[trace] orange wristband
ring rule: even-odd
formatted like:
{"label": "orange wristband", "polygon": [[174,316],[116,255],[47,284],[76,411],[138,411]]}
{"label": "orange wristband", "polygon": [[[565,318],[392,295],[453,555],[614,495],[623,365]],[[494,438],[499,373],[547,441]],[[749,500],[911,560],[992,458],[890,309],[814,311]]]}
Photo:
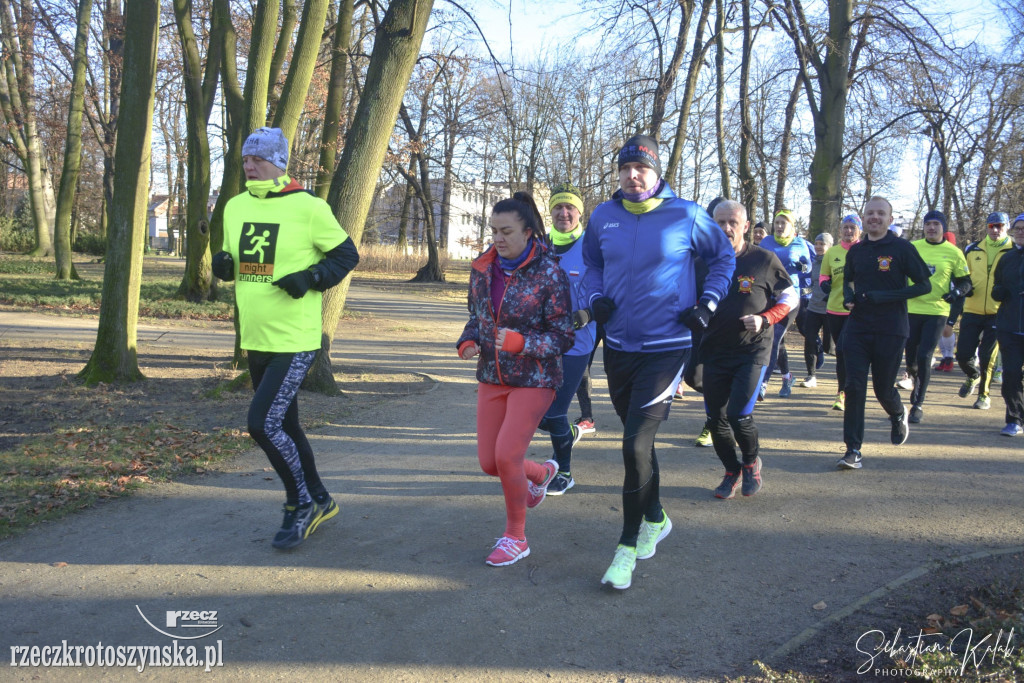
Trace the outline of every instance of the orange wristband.
{"label": "orange wristband", "polygon": [[476,343],[475,341],[470,339],[465,341],[459,345],[457,351],[460,358],[463,356],[463,352],[468,346]]}
{"label": "orange wristband", "polygon": [[525,339],[522,334],[511,330],[507,330],[501,350],[511,353],[518,353],[522,352],[525,346]]}

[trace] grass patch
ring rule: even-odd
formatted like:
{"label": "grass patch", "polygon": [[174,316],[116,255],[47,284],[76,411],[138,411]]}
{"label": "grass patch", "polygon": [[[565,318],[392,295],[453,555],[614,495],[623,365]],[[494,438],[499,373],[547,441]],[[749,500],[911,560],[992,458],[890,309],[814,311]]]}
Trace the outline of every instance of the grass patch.
{"label": "grass patch", "polygon": [[38,521],[59,519],[104,499],[123,496],[149,482],[164,481],[181,474],[202,474],[212,465],[251,448],[250,440],[237,429],[206,432],[184,429],[175,425],[150,423],[143,425],[93,426],[61,431],[53,436],[28,442],[11,451],[0,453],[0,539],[15,535]]}
{"label": "grass patch", "polygon": [[[19,255],[1,255],[0,260],[0,303],[14,306],[78,314],[95,314],[99,312],[102,296],[102,265],[91,262],[75,265],[83,279],[75,281],[61,281],[54,279],[54,266],[51,260],[35,259]],[[140,294],[139,316],[153,318],[176,318],[192,320],[229,320],[233,317],[234,286],[221,283],[218,287],[218,301],[197,303],[189,302],[176,298],[183,271],[184,261],[168,263],[165,259],[145,259]]]}

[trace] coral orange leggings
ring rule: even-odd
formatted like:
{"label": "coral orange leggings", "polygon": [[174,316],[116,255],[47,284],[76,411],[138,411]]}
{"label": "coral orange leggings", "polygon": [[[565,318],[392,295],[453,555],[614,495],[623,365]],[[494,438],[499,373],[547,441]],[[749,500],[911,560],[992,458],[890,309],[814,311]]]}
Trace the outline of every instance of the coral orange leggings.
{"label": "coral orange leggings", "polygon": [[525,525],[527,490],[527,479],[538,485],[548,473],[542,465],[525,459],[526,452],[539,423],[553,400],[556,391],[550,388],[512,387],[479,383],[478,395],[477,429],[478,457],[482,470],[490,476],[499,476],[505,498],[507,519],[505,535],[521,540],[525,539]]}

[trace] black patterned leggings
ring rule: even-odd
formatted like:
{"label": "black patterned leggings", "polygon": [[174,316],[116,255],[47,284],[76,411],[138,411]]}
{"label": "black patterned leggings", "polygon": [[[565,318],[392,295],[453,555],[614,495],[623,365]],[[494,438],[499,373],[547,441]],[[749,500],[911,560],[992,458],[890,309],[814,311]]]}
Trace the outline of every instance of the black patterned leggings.
{"label": "black patterned leggings", "polygon": [[311,501],[311,497],[325,491],[316,469],[312,449],[299,423],[297,392],[313,361],[316,352],[278,353],[248,351],[249,368],[255,393],[248,412],[248,430],[251,436],[264,451],[285,487],[288,505],[303,505]]}

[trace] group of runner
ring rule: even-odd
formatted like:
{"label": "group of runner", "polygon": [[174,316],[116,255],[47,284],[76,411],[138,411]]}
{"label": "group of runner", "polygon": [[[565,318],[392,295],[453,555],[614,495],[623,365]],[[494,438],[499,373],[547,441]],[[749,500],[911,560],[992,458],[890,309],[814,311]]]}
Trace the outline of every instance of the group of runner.
{"label": "group of runner", "polygon": [[[594,425],[589,403],[589,366],[600,338],[610,399],[623,427],[623,522],[613,558],[600,582],[617,589],[629,588],[637,561],[652,557],[673,526],[661,504],[655,438],[683,378],[704,393],[707,434],[726,471],[715,497],[754,496],[762,487],[758,433],[752,414],[776,362],[782,372],[781,398],[790,395],[794,383],[783,341],[791,322],[804,334],[805,387],[814,387],[826,353],[835,351],[840,390],[833,407],[844,412],[845,453],[838,467],[861,468],[867,376],[871,371],[875,395],[892,420],[892,443],[905,442],[909,423],[921,421],[935,345],[949,330],[965,300],[956,357],[967,376],[961,396],[980,388],[986,403],[997,334],[1002,347],[1008,436],[1022,433],[1021,367],[1024,363],[1024,251],[1010,248],[1005,214],[990,215],[989,238],[960,251],[946,239],[946,218],[936,210],[925,216],[925,239],[912,244],[891,233],[892,207],[884,197],[871,197],[862,220],[854,214],[843,218],[837,245],[823,232],[812,246],[796,235],[793,213],[782,211],[773,219],[774,234],[748,240],[750,222],[743,204],[723,199],[707,210],[676,195],[662,178],[658,142],[639,134],[627,140],[618,153],[619,190],[594,209],[584,230],[582,193],[568,183],[555,188],[550,201],[551,232],[529,193],[519,193],[494,205],[489,220],[493,243],[472,263],[468,299],[469,320],[456,344],[459,357],[477,361],[477,452],[481,470],[501,480],[507,524],[485,561],[492,566],[511,565],[531,553],[525,534],[526,510],[573,487],[572,448]],[[298,422],[297,391],[320,345],[321,293],[341,281],[358,262],[358,251],[326,205],[287,176],[288,143],[278,128],[260,128],[242,146],[248,191],[230,200],[225,213],[224,251],[214,256],[214,275],[236,283],[241,346],[247,350],[255,393],[248,416],[249,430],[276,470],[285,488],[284,520],[273,540],[274,548],[293,549],[339,510],[317,475],[312,450]],[[549,433],[554,457],[538,463],[524,457],[537,427]],[[912,390],[908,410],[894,385],[904,351]],[[568,407],[579,389],[583,416],[570,424]],[[1011,224],[1017,247],[1024,246],[1024,213]]]}

